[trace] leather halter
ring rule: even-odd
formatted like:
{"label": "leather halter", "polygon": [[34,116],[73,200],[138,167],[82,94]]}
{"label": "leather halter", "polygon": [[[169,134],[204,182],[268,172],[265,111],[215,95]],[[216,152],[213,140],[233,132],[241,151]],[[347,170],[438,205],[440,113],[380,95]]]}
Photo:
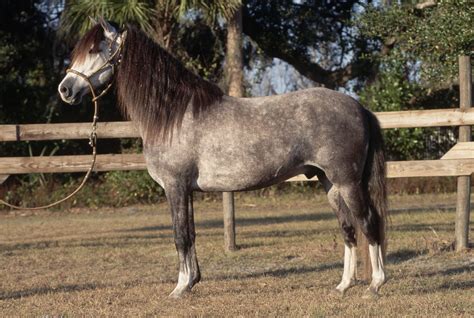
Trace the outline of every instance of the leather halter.
{"label": "leather halter", "polygon": [[[95,102],[101,97],[110,89],[112,85],[112,81],[108,84],[106,88],[97,96],[90,79],[95,75],[106,68],[110,67],[112,71],[112,76],[115,72],[115,68],[120,64],[122,56],[121,57],[121,52],[125,38],[126,32],[122,33],[122,38],[120,43],[117,48],[102,65],[95,70],[89,75],[85,75],[84,73],[78,71],[71,68],[67,69],[65,73],[72,73],[80,77],[85,80],[88,85],[92,95],[92,101]],[[116,41],[120,34],[117,35],[111,43],[109,47],[109,53],[111,53],[111,47]],[[117,60],[115,58],[118,56]]]}

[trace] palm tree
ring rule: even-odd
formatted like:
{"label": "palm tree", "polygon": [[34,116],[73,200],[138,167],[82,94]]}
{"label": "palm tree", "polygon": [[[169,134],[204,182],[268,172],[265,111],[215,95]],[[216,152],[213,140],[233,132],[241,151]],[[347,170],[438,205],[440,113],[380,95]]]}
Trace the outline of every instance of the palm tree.
{"label": "palm tree", "polygon": [[239,97],[243,97],[244,93],[243,80],[243,70],[242,47],[242,12],[240,7],[228,21],[227,32],[227,54],[226,58],[227,66],[226,73],[227,71],[229,89],[228,89],[229,96]]}
{"label": "palm tree", "polygon": [[66,0],[60,22],[59,28],[59,32],[62,37],[75,38],[79,35],[82,35],[93,26],[94,22],[86,17],[98,18],[97,17],[113,18],[114,21],[120,24],[124,24],[130,22],[135,23],[144,31],[150,35],[154,34],[152,22],[156,14],[155,10],[149,1],[137,0],[132,1],[112,0]]}
{"label": "palm tree", "polygon": [[83,17],[103,17],[111,19],[120,24],[131,23],[135,23],[145,32],[166,48],[169,48],[179,24],[179,19],[185,16],[189,11],[194,10],[202,13],[211,24],[220,17],[226,20],[230,19],[235,11],[239,8],[242,0],[151,0],[76,0],[66,0],[65,3],[64,11],[61,17],[60,29],[60,34],[64,36],[81,35],[91,28],[93,23],[90,19],[86,19]]}

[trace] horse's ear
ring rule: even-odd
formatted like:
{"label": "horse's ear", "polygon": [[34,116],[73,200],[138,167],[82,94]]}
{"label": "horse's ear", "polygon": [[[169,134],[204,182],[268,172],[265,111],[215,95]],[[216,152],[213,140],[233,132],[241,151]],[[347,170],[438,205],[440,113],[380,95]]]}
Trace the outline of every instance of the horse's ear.
{"label": "horse's ear", "polygon": [[98,20],[100,24],[104,30],[106,34],[109,33],[115,33],[117,32],[113,26],[109,23],[102,17],[99,17],[99,20]]}
{"label": "horse's ear", "polygon": [[117,35],[117,31],[114,26],[113,26],[103,18],[101,16],[99,19],[99,22],[104,31],[104,36],[110,40],[115,40]]}
{"label": "horse's ear", "polygon": [[120,39],[122,42],[125,41],[125,40],[127,36],[127,30],[124,30],[121,34]]}
{"label": "horse's ear", "polygon": [[98,24],[97,20],[90,16],[88,16],[93,26],[94,26]]}

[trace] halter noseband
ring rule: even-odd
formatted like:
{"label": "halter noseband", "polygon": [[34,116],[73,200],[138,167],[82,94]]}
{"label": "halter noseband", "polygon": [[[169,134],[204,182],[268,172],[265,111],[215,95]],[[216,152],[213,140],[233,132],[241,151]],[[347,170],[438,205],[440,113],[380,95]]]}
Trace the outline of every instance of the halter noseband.
{"label": "halter noseband", "polygon": [[[66,73],[72,73],[80,77],[85,80],[89,87],[92,95],[92,100],[94,103],[108,91],[112,85],[112,81],[108,84],[106,88],[98,95],[96,95],[94,88],[91,82],[90,78],[104,69],[110,66],[113,74],[115,73],[115,67],[119,65],[122,57],[121,52],[125,38],[126,32],[122,33],[122,38],[120,43],[114,53],[110,55],[108,59],[99,67],[88,76],[76,70],[69,68],[66,71]],[[115,43],[119,35],[118,33],[117,35],[111,43],[109,47],[109,51],[111,54],[111,47],[113,43]],[[118,54],[118,58],[115,62],[114,59]]]}

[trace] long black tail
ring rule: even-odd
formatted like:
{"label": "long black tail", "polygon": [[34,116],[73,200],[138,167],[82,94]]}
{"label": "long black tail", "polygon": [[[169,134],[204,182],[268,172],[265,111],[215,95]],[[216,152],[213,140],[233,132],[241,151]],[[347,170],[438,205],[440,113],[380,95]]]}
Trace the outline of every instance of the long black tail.
{"label": "long black tail", "polygon": [[[387,245],[386,234],[386,225],[388,214],[387,196],[386,173],[384,150],[384,145],[382,133],[380,125],[375,115],[366,109],[370,136],[369,146],[363,180],[364,184],[368,186],[369,206],[370,210],[379,216],[379,228],[378,226],[381,248],[382,246],[383,259],[385,259]],[[363,268],[363,275],[367,279],[371,277],[371,273],[370,258],[368,248],[368,241],[362,233],[358,230],[358,241],[359,249],[362,254]]]}

